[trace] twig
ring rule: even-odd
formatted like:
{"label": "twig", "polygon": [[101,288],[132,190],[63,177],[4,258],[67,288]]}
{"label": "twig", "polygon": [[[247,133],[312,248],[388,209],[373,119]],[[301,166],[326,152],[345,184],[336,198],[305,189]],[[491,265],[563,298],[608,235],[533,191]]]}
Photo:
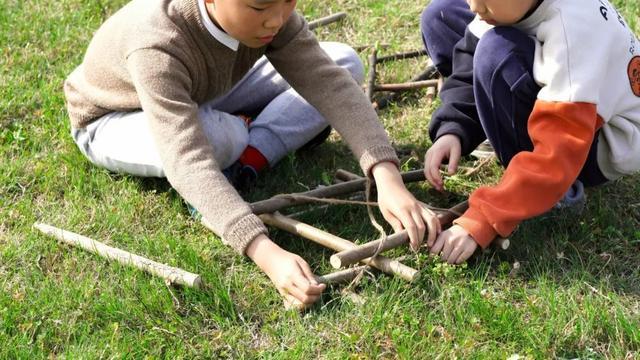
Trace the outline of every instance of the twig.
{"label": "twig", "polygon": [[482,169],[486,164],[492,161],[495,157],[496,156],[489,156],[482,159],[476,167],[466,169],[463,174],[465,176],[470,176],[476,173]]}
{"label": "twig", "polygon": [[335,177],[340,180],[345,181],[349,181],[362,179],[363,177],[359,175],[343,169],[338,169],[336,172]]}
{"label": "twig", "polygon": [[313,29],[333,23],[342,20],[348,15],[344,12],[340,12],[309,22],[308,25],[309,30],[313,30]]}
{"label": "twig", "polygon": [[402,53],[389,55],[379,57],[377,62],[380,63],[391,61],[409,59],[427,55],[426,50],[422,49],[423,50],[417,50],[409,52]]}
{"label": "twig", "polygon": [[[408,81],[419,81],[431,79],[438,73],[434,65],[431,62],[423,72],[412,78]],[[377,100],[373,105],[376,110],[380,110],[386,107],[390,103],[394,101],[399,95],[399,93],[393,93],[388,95]]]}
{"label": "twig", "polygon": [[357,276],[362,272],[371,271],[371,267],[367,265],[363,265],[335,272],[316,277],[316,280],[320,283],[324,283],[328,285],[350,282]]}
{"label": "twig", "polygon": [[[332,204],[327,204],[319,206],[313,208],[285,215],[292,218],[298,218],[313,211],[325,210],[329,208]],[[365,198],[364,193],[360,192],[358,192],[346,199],[353,202],[361,202],[365,200]]]}
{"label": "twig", "polygon": [[[311,203],[313,198],[328,198],[353,193],[359,191],[364,190],[366,183],[369,179],[362,178],[355,180],[349,181],[342,183],[323,187],[305,192],[292,194],[293,195],[300,195],[305,197],[304,199],[300,198],[297,199],[277,196],[250,204],[251,209],[254,214],[272,213],[287,207]],[[401,174],[403,181],[407,183],[422,181],[425,179],[424,170],[416,170],[405,172]]]}
{"label": "twig", "polygon": [[195,288],[199,288],[203,285],[200,275],[194,274],[181,269],[162,264],[117,248],[108,246],[100,242],[81,235],[41,223],[34,223],[34,228],[67,244],[78,247],[107,259],[116,261],[122,264],[132,266],[142,270],[152,275],[159,277],[172,284],[177,284]]}
{"label": "twig", "polygon": [[442,88],[444,84],[444,77],[441,75],[439,75],[437,79],[437,93],[440,94],[442,90]]}
{"label": "twig", "polygon": [[381,84],[373,86],[375,91],[391,91],[396,92],[414,90],[423,88],[428,87],[432,88],[437,86],[439,80],[425,80],[421,81],[415,81],[403,83]]}

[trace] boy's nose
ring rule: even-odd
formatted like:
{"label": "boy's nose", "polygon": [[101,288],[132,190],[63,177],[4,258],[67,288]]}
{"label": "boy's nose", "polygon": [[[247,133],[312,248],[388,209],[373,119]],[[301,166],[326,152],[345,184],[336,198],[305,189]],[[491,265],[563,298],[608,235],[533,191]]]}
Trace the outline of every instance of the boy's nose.
{"label": "boy's nose", "polygon": [[279,6],[274,6],[269,16],[266,20],[264,24],[265,28],[278,30],[283,25],[284,21],[284,17],[285,13],[283,8]]}
{"label": "boy's nose", "polygon": [[480,1],[474,0],[467,0],[467,2],[469,6],[471,11],[476,14],[482,12]]}

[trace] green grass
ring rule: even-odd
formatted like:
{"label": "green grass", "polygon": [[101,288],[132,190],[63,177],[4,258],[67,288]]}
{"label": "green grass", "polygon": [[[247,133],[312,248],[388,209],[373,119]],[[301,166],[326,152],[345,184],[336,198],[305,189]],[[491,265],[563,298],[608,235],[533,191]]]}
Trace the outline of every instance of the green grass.
{"label": "green grass", "polygon": [[[163,181],[110,174],[89,164],[71,142],[61,87],[63,79],[79,62],[94,30],[125,1],[58,0],[53,2],[0,0],[0,245],[0,358],[220,358],[507,358],[515,353],[527,358],[640,358],[640,181],[636,175],[588,192],[588,210],[579,217],[531,220],[520,226],[508,251],[483,253],[462,267],[449,267],[421,253],[407,263],[420,269],[422,277],[415,285],[382,275],[365,279],[352,291],[366,301],[358,305],[338,287],[329,290],[318,305],[304,314],[282,310],[281,299],[266,277],[247,258],[241,258],[190,217],[180,197]],[[389,44],[384,54],[421,48],[418,21],[424,2],[411,0],[300,0],[299,8],[311,19],[343,10],[350,14],[345,23],[317,29],[319,39],[344,41],[352,45]],[[31,225],[38,220],[78,232],[148,257],[201,274],[209,286],[203,290],[169,288],[156,278],[62,245],[33,231]],[[302,191],[330,181],[336,168],[357,169],[357,164],[337,137],[313,153],[291,156],[259,180],[258,190],[245,197],[254,201],[282,192]],[[383,111],[381,117],[401,154],[404,169],[419,168],[428,144],[426,129],[432,110],[418,93]],[[342,236],[363,241],[376,237],[363,208],[337,205],[327,212],[311,211],[303,220]],[[417,197],[433,204],[452,205],[481,184],[496,181],[501,171],[495,163],[470,178],[458,174],[447,179],[448,188],[457,195],[445,197],[420,184],[411,186]],[[329,251],[274,229],[271,236],[284,247],[303,255],[318,274],[329,272]],[[424,58],[387,65],[380,69],[382,81],[402,81],[412,76],[425,62]],[[615,1],[636,32],[640,34],[640,0]]]}

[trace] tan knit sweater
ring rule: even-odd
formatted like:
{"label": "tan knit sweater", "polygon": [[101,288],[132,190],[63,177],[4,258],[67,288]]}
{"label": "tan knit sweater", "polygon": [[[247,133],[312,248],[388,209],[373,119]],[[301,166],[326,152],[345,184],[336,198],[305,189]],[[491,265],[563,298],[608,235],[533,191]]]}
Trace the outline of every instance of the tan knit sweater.
{"label": "tan knit sweater", "polygon": [[356,155],[365,174],[377,163],[385,161],[399,162],[384,130],[363,93],[347,71],[339,67],[323,52],[301,16],[294,13],[271,44],[258,50],[240,45],[236,53],[217,41],[206,29],[200,17],[197,0],[134,0],[110,17],[94,35],[83,61],[65,81],[64,90],[72,126],[79,129],[108,112],[144,110],[149,120],[152,133],[157,143],[164,169],[168,180],[184,199],[195,207],[224,242],[243,254],[248,244],[258,235],[267,231],[265,226],[227,181],[214,158],[212,148],[202,130],[198,116],[198,106],[229,91],[262,55],[266,55],[276,69],[309,103],[313,105],[342,136]]}

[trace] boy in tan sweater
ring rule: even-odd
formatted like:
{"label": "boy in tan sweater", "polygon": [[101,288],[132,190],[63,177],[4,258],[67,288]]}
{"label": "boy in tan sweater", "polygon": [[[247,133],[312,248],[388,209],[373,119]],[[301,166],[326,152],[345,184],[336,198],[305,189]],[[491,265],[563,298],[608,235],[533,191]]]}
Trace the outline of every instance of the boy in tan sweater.
{"label": "boy in tan sweater", "polygon": [[[407,228],[413,249],[418,247],[428,225],[431,241],[439,230],[437,220],[426,212],[403,185],[398,169],[398,159],[375,113],[354,79],[362,80],[362,66],[352,50],[343,45],[325,45],[323,50],[301,16],[294,12],[296,0],[133,0],[104,23],[94,36],[82,64],[66,79],[64,87],[74,140],[92,162],[111,170],[143,176],[165,176],[182,197],[197,209],[216,234],[241,254],[246,254],[265,272],[288,303],[311,304],[319,298],[325,286],[316,283],[312,271],[303,259],[282,249],[270,240],[265,226],[238,194],[222,172],[240,163],[243,169],[254,171],[275,163],[287,153],[300,147],[319,134],[329,124],[341,134],[359,160],[364,173],[376,180],[380,211],[396,231]],[[254,119],[249,124],[236,114],[250,114]]]}

